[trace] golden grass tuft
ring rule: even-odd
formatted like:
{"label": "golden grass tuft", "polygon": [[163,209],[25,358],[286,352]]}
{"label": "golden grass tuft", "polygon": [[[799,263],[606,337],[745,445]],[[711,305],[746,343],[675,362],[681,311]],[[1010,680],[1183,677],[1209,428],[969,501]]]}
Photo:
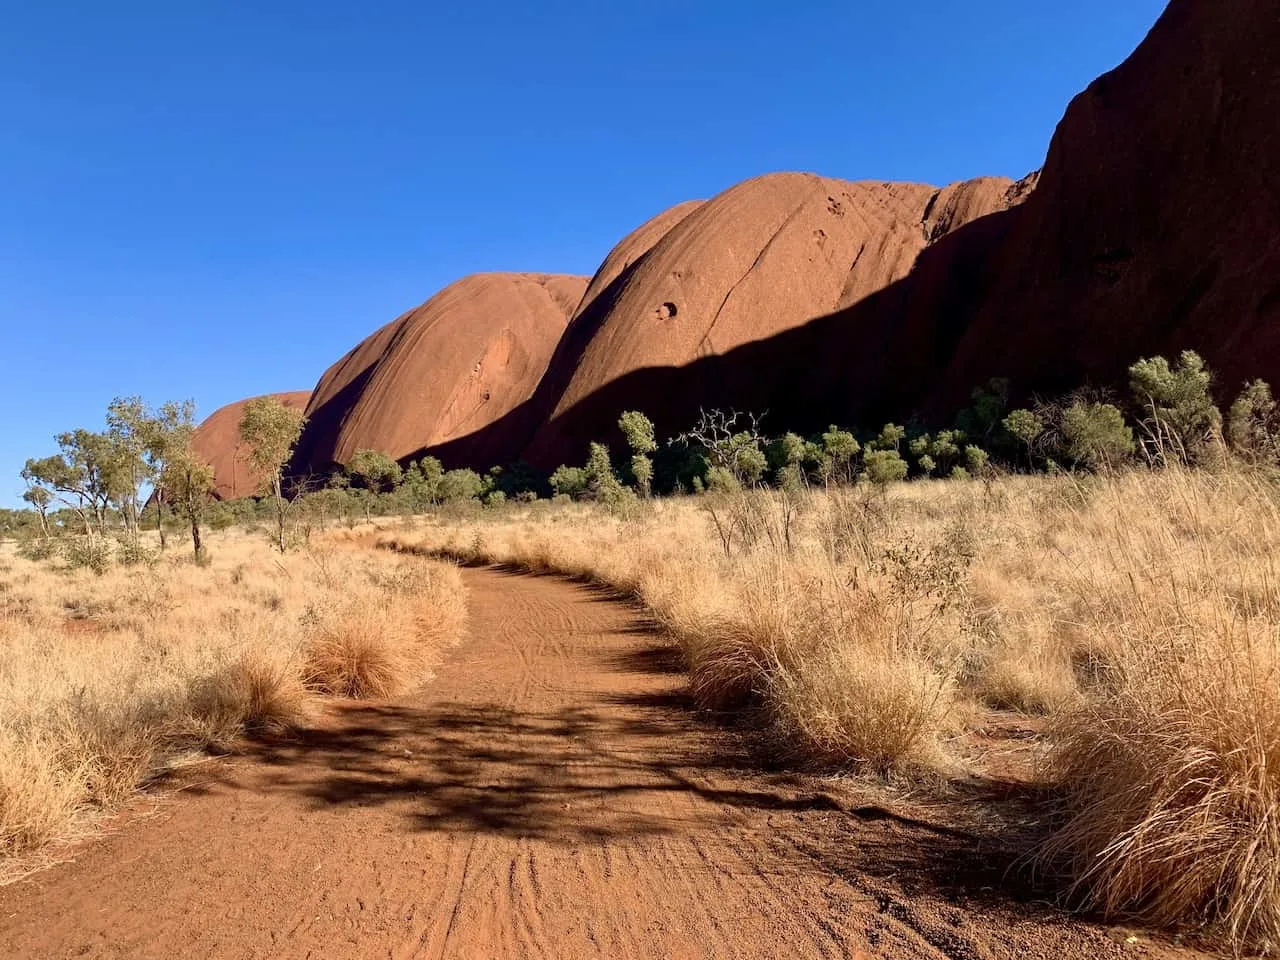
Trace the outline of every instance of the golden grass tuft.
{"label": "golden grass tuft", "polygon": [[433,657],[460,636],[466,613],[461,577],[451,565],[375,552],[368,532],[359,535],[315,538],[309,548],[281,557],[256,538],[233,532],[215,535],[212,565],[196,567],[174,552],[152,566],[112,567],[100,575],[64,569],[4,552],[0,576],[0,859],[31,853],[52,841],[82,834],[100,814],[120,804],[194,750],[225,750],[246,733],[278,733],[303,722],[320,695],[385,696],[426,682]]}
{"label": "golden grass tuft", "polygon": [[372,699],[389,697],[401,692],[414,678],[416,639],[406,618],[372,604],[354,603],[318,624],[307,644],[303,662],[303,680],[307,687],[329,695],[357,699]]}

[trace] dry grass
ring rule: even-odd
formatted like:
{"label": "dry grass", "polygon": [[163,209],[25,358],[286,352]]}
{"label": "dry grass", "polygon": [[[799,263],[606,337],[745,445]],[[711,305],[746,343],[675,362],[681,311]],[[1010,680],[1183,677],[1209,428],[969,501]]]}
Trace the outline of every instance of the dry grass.
{"label": "dry grass", "polygon": [[[500,561],[592,579],[636,596],[685,653],[693,696],[708,709],[752,706],[801,762],[917,779],[982,776],[982,760],[963,748],[965,730],[983,728],[993,709],[1048,716],[1039,780],[1061,801],[1062,816],[1039,857],[1043,866],[1065,869],[1082,901],[1102,911],[1214,931],[1236,948],[1280,949],[1280,582],[1275,565],[1280,536],[1280,496],[1272,480],[1231,469],[1220,473],[1136,472],[1112,478],[1012,477],[993,482],[925,482],[895,487],[882,497],[863,491],[816,491],[790,504],[771,492],[724,499],[690,498],[643,504],[623,518],[583,504],[508,508],[465,523],[426,525],[413,537],[384,537],[408,548],[483,562]],[[728,551],[721,533],[735,532]]]}
{"label": "dry grass", "polygon": [[229,533],[213,537],[211,566],[197,567],[177,550],[153,565],[111,568],[104,576],[21,559],[9,547],[0,552],[0,857],[13,869],[13,857],[90,830],[94,819],[132,796],[158,773],[210,748],[223,749],[247,732],[281,731],[304,720],[319,695],[385,696],[426,681],[434,654],[459,636],[466,612],[458,570],[447,564],[392,556],[341,533],[315,539],[310,548],[281,557],[258,538]]}

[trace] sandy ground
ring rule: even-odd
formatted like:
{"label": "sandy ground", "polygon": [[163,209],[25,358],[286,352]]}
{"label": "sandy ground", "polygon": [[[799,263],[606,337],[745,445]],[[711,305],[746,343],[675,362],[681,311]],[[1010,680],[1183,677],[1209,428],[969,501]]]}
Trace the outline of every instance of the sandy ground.
{"label": "sandy ground", "polygon": [[0,890],[0,956],[7,958],[344,958],[650,957],[1048,958],[1188,957],[1195,955],[1138,931],[1092,924],[1066,916],[1008,877],[1013,853],[998,842],[890,815],[841,782],[761,769],[738,734],[707,724],[688,709],[678,662],[633,610],[582,586],[554,578],[471,570],[471,632],[420,693],[395,703],[335,707],[298,739],[253,746],[244,756],[207,765],[179,791],[145,801],[71,860]]}

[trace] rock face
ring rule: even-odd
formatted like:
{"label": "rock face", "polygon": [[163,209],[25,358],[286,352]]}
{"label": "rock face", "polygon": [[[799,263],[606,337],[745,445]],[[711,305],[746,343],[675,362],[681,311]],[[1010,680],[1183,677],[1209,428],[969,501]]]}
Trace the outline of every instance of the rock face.
{"label": "rock face", "polygon": [[1173,0],[1146,39],[1122,66],[1099,78],[1071,103],[1053,138],[1039,187],[1013,220],[996,257],[994,283],[960,339],[930,406],[940,411],[985,377],[1003,371],[1029,387],[1049,389],[1089,380],[1112,382],[1137,355],[1197,349],[1218,375],[1220,400],[1234,396],[1244,378],[1259,376],[1280,382],[1280,118],[1280,5],[1271,0]]}
{"label": "rock face", "polygon": [[[441,454],[449,466],[509,463],[514,425],[528,415],[522,408],[535,389],[571,314],[586,288],[588,278],[558,275],[493,273],[464,277],[368,337],[329,369],[316,385],[307,408],[308,421],[293,460],[294,475],[327,471],[364,447],[401,459],[428,451]],[[486,430],[499,420],[505,424],[502,431]]]}
{"label": "rock face", "polygon": [[639,258],[581,306],[540,390],[547,418],[528,451],[543,466],[580,459],[587,437],[618,439],[611,426],[621,408],[642,408],[668,436],[693,420],[699,406],[768,411],[767,428],[812,430],[832,421],[873,427],[889,419],[947,423],[975,387],[994,376],[1008,377],[1019,394],[1059,392],[1086,383],[1123,386],[1127,366],[1140,356],[1197,349],[1218,375],[1218,399],[1229,402],[1245,379],[1259,376],[1280,384],[1280,60],[1280,6],[1272,0],[1174,0],[1130,59],[1074,99],[1054,136],[1043,172],[1022,181],[980,180],[939,190],[898,184],[847,184],[804,175],[774,175],[740,185],[687,214]]}
{"label": "rock face", "polygon": [[[214,468],[215,496],[219,499],[229,499],[257,494],[262,480],[250,466],[240,444],[239,427],[246,406],[252,398],[247,398],[226,405],[216,410],[198,426],[192,437],[193,451]],[[300,409],[305,407],[310,396],[308,390],[269,394],[291,408]]]}
{"label": "rock face", "polygon": [[[671,376],[665,389],[642,371],[683,369],[701,359],[725,356],[745,344],[764,341],[876,293],[908,274],[922,251],[971,220],[1021,201],[1023,194],[1006,178],[985,178],[940,189],[916,184],[838,181],[804,173],[782,173],[751,179],[702,204],[684,204],[646,223],[615,248],[598,271],[551,362],[535,403],[544,421],[526,451],[531,462],[546,467],[579,458],[590,439],[610,436],[620,410],[632,407],[650,412],[664,429],[673,429],[693,418],[699,406],[725,406],[722,381],[683,382],[688,378]],[[776,363],[802,363],[803,359],[776,357]],[[623,386],[638,373],[635,391]]]}

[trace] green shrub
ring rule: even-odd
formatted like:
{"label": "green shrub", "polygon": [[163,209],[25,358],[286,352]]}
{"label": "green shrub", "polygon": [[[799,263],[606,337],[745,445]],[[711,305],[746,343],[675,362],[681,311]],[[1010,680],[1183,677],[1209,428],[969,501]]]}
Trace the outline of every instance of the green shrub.
{"label": "green shrub", "polygon": [[41,537],[22,541],[17,548],[17,552],[20,557],[32,561],[44,561],[50,559],[58,553],[58,542],[50,537]]}
{"label": "green shrub", "polygon": [[1280,462],[1280,414],[1268,383],[1261,380],[1254,380],[1246,385],[1229,410],[1227,426],[1227,437],[1233,451],[1251,462],[1275,465]]}
{"label": "green shrub", "polygon": [[1060,427],[1067,456],[1077,463],[1094,469],[1117,465],[1130,457],[1135,449],[1133,431],[1125,422],[1120,410],[1110,404],[1076,400],[1063,411]]}
{"label": "green shrub", "polygon": [[908,465],[895,450],[876,449],[868,452],[864,459],[864,477],[874,484],[881,485],[904,480],[908,472]]}
{"label": "green shrub", "polygon": [[105,539],[98,537],[72,537],[62,541],[62,558],[70,569],[88,569],[99,576],[103,574],[110,568],[112,557],[110,547]]}
{"label": "green shrub", "polygon": [[115,561],[123,566],[132,566],[141,564],[154,565],[158,559],[155,553],[147,548],[139,540],[125,539],[118,543],[115,552]]}
{"label": "green shrub", "polygon": [[1211,396],[1212,376],[1197,353],[1189,350],[1182,352],[1176,365],[1172,366],[1161,356],[1139,360],[1129,368],[1131,390],[1140,413],[1140,421],[1148,448],[1157,459],[1164,460],[1171,457],[1187,462],[1195,462],[1202,458],[1207,448],[1221,432],[1221,415]]}
{"label": "green shrub", "polygon": [[587,488],[587,479],[585,469],[561,464],[551,475],[549,482],[555,495],[563,496],[571,498],[578,496],[585,492]]}

